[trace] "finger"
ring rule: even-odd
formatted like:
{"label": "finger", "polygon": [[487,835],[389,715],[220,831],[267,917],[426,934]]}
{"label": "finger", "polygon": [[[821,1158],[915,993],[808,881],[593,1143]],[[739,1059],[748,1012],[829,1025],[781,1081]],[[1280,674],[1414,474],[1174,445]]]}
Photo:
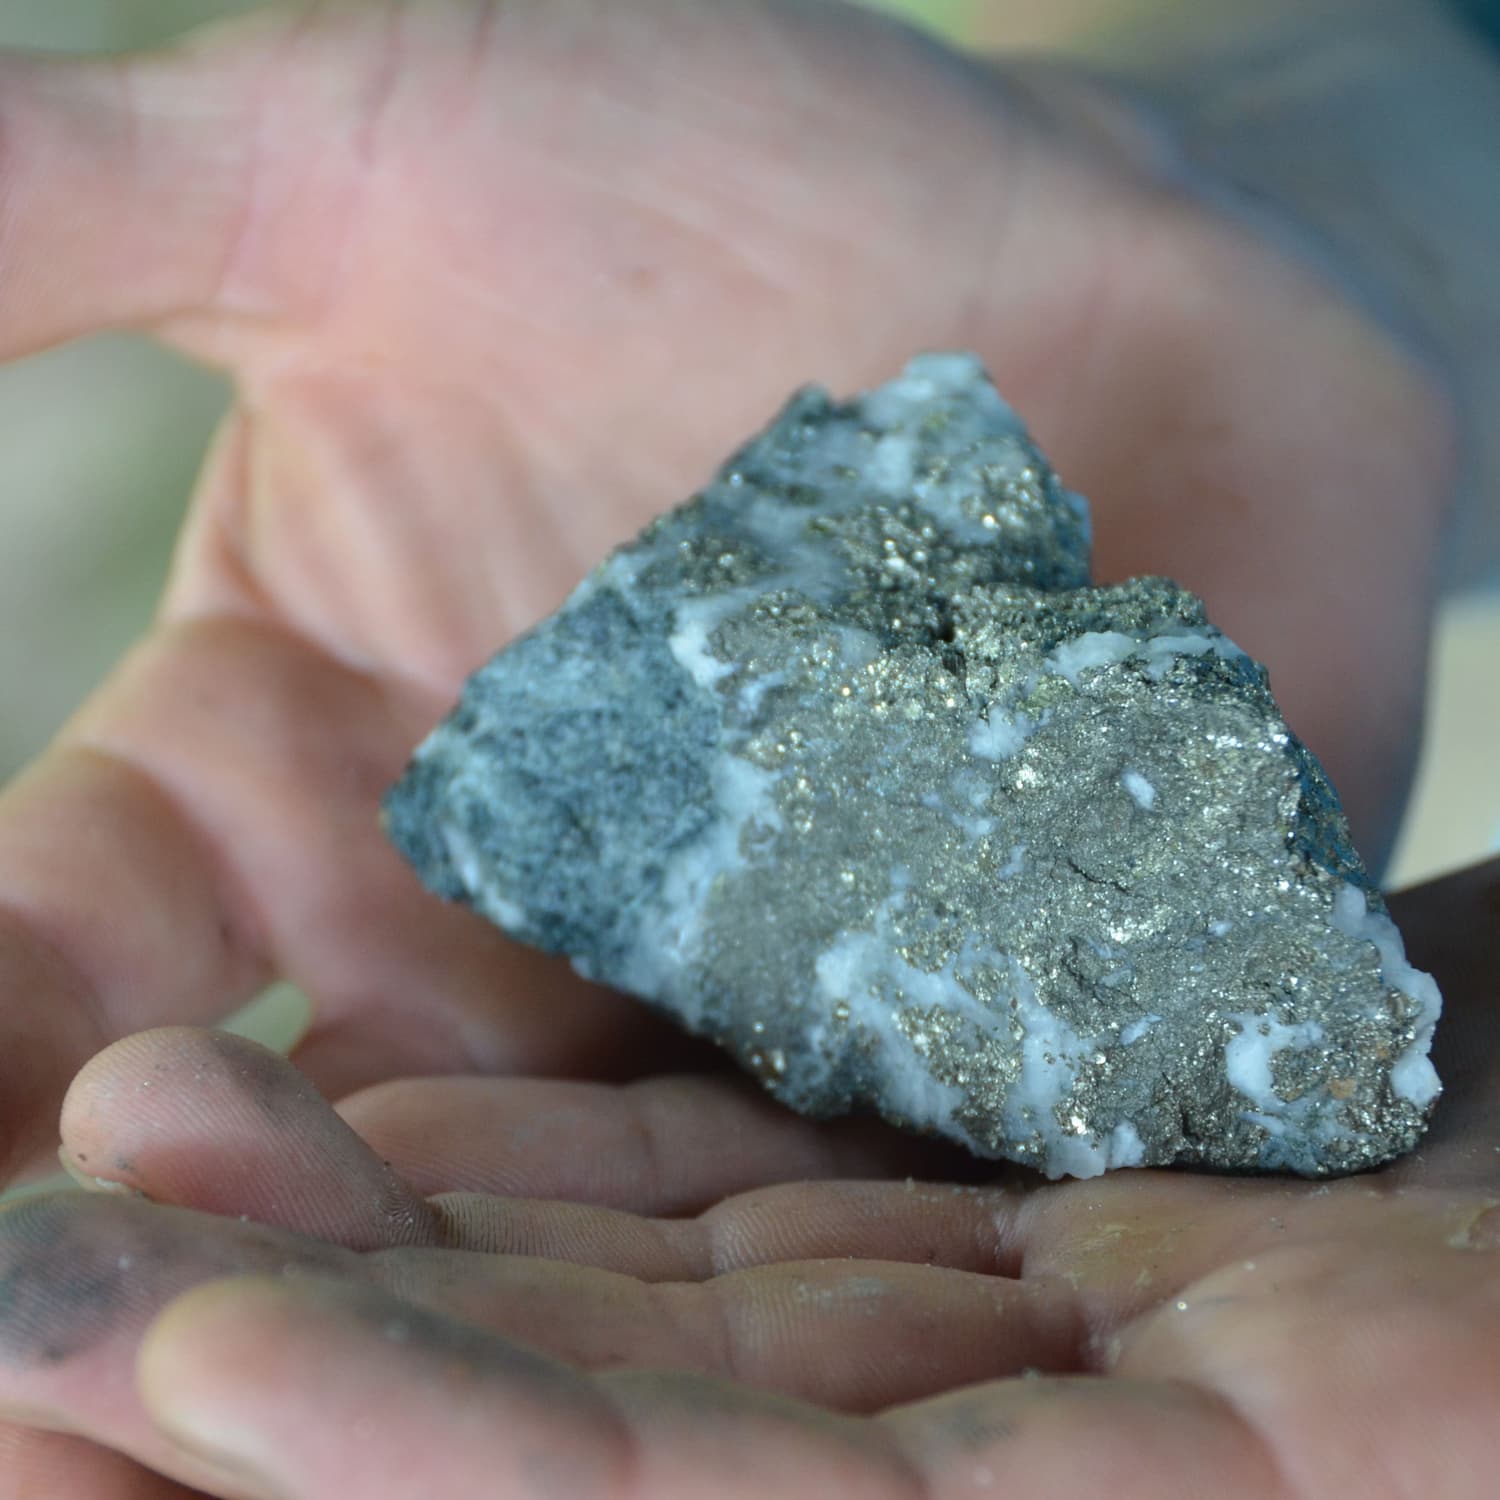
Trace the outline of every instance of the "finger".
{"label": "finger", "polygon": [[442,1195],[430,1201],[444,1215],[447,1245],[491,1254],[533,1256],[615,1271],[646,1281],[702,1281],[716,1275],[787,1261],[851,1258],[907,1262],[1006,1278],[1020,1275],[1025,1201],[1013,1191],[906,1182],[816,1181],[776,1185],[722,1200],[695,1219],[659,1219],[583,1204],[465,1194]]}
{"label": "finger", "polygon": [[[1195,1174],[1136,1172],[1041,1189],[1018,1175],[990,1186],[832,1178],[851,1148],[865,1152],[866,1171],[890,1170],[884,1142],[909,1151],[913,1144],[877,1133],[867,1142],[836,1133],[771,1108],[731,1080],[653,1079],[623,1089],[501,1080],[442,1080],[385,1087],[362,1096],[369,1123],[380,1124],[382,1098],[397,1102],[414,1147],[447,1149],[445,1130],[458,1120],[457,1143],[475,1139],[478,1162],[505,1166],[508,1196],[446,1192],[427,1204],[393,1174],[388,1139],[370,1149],[288,1063],[249,1043],[204,1032],[169,1030],[129,1039],[96,1058],[77,1080],[64,1109],[64,1140],[80,1172],[185,1207],[238,1215],[360,1249],[431,1245],[571,1262],[653,1282],[693,1281],[777,1262],[846,1257],[927,1264],[989,1276],[1055,1278],[1073,1288],[1096,1340],[1227,1259],[1258,1254],[1291,1237],[1369,1236],[1391,1243],[1444,1245],[1490,1205],[1486,1193],[1394,1188],[1381,1177],[1324,1184],[1231,1180]],[[684,1188],[722,1192],[697,1218],[661,1218],[587,1202],[550,1201],[580,1151],[597,1164],[571,1187],[621,1186],[681,1211]],[[637,1174],[644,1111],[656,1116],[655,1174]],[[771,1185],[730,1191],[761,1173]],[[454,1108],[457,1085],[473,1108]]]}
{"label": "finger", "polygon": [[0,359],[99,329],[155,322],[211,301],[231,264],[251,186],[254,134],[253,70],[193,70],[174,60],[87,62],[8,56],[0,65]]}
{"label": "finger", "polygon": [[[497,1500],[565,1494],[604,1500],[644,1495],[663,1500],[711,1493],[726,1500],[770,1493],[908,1500],[916,1490],[889,1469],[890,1455],[877,1430],[699,1380],[643,1379],[593,1380],[513,1344],[345,1286],[311,1285],[290,1291],[258,1282],[211,1286],[173,1306],[154,1328],[142,1352],[140,1378],[145,1399],[163,1428],[196,1451],[223,1455],[233,1472],[261,1474],[264,1494],[311,1500],[349,1493],[378,1493],[390,1500],[482,1488]],[[291,1380],[322,1393],[315,1420],[298,1421],[283,1395]],[[361,1434],[357,1447],[338,1437],[351,1429]]]}
{"label": "finger", "polygon": [[[467,1487],[496,1498],[523,1495],[623,1496],[630,1465],[629,1439],[608,1403],[584,1377],[529,1351],[407,1307],[387,1296],[362,1296],[345,1284],[322,1284],[288,1297],[260,1281],[206,1286],[165,1311],[141,1350],[139,1377],[143,1399],[164,1434],[186,1451],[218,1464],[232,1481],[252,1480],[251,1494],[288,1500],[351,1494],[381,1495],[385,1500],[463,1493]],[[325,1392],[309,1422],[289,1423],[285,1392]],[[503,1442],[483,1428],[499,1417],[509,1429]]]}
{"label": "finger", "polygon": [[62,1125],[64,1157],[87,1177],[136,1190],[159,1201],[226,1215],[242,1215],[354,1249],[441,1242],[441,1218],[344,1124],[303,1075],[275,1053],[249,1040],[219,1032],[171,1028],[129,1036],[91,1061],[80,1073],[63,1104]]}
{"label": "finger", "polygon": [[684,1500],[708,1493],[729,1500],[779,1493],[865,1500],[920,1500],[996,1493],[1078,1495],[1108,1492],[1130,1500],[1196,1494],[1276,1500],[1283,1494],[1257,1441],[1213,1398],[1167,1385],[1030,1380],[1001,1383],[875,1422],[840,1418],[813,1407],[698,1378],[628,1373],[588,1378],[504,1340],[408,1309],[369,1289],[310,1282],[292,1286],[242,1281],[206,1287],[177,1303],[155,1325],[141,1353],[143,1395],[157,1421],[191,1451],[219,1456],[230,1474],[259,1476],[262,1495],[322,1500],[349,1493],[378,1493],[390,1500],[479,1489],[499,1500],[534,1500],[558,1494]]}
{"label": "finger", "polygon": [[1044,1495],[1076,1500],[1107,1493],[1114,1500],[1189,1500],[1204,1495],[1220,1500],[1295,1500],[1298,1495],[1324,1492],[1289,1489],[1265,1440],[1216,1394],[1176,1380],[1101,1379],[1091,1376],[1013,1380],[956,1392],[883,1415],[879,1422],[934,1500],[986,1500],[995,1495]]}
{"label": "finger", "polygon": [[1069,1290],[1052,1281],[1029,1284],[921,1266],[846,1260],[775,1265],[692,1283],[652,1285],[616,1274],[536,1259],[405,1249],[357,1259],[299,1236],[129,1200],[71,1195],[11,1210],[0,1218],[0,1274],[8,1291],[0,1321],[0,1412],[33,1425],[65,1428],[151,1463],[161,1456],[122,1371],[147,1321],[178,1293],[226,1275],[267,1274],[284,1278],[327,1272],[383,1285],[405,1304],[503,1335],[586,1369],[666,1368],[737,1379],[756,1388],[800,1395],[840,1409],[859,1410],[1020,1368],[1073,1369],[1080,1343]]}
{"label": "finger", "polygon": [[867,1411],[960,1384],[1032,1368],[1059,1371],[1079,1368],[1084,1342],[1075,1299],[1066,1284],[1048,1278],[1025,1281],[863,1258],[769,1264],[692,1283],[646,1283],[624,1275],[549,1261],[448,1251],[404,1250],[376,1255],[380,1283],[408,1301],[588,1369],[656,1368],[697,1373],[810,1400],[839,1411]]}
{"label": "finger", "polygon": [[216,1275],[284,1275],[304,1271],[334,1271],[359,1276],[365,1263],[348,1252],[252,1224],[211,1218],[119,1197],[68,1194],[28,1200],[0,1212],[0,1413],[6,1421],[67,1432],[98,1442],[191,1485],[205,1478],[200,1467],[178,1461],[145,1421],[130,1373],[143,1330],[170,1299]]}
{"label": "finger", "polygon": [[730,1273],[817,1259],[896,1262],[1015,1282],[1063,1287],[1073,1306],[1080,1360],[1092,1361],[1132,1319],[1173,1301],[1220,1264],[1254,1260],[1293,1241],[1378,1243],[1425,1252],[1490,1236],[1497,1219],[1494,1194],[1379,1190],[1352,1184],[1328,1190],[1220,1192],[1212,1180],[1181,1190],[1169,1174],[1120,1174],[1129,1180],[1090,1197],[929,1184],[863,1182],[787,1184],[726,1200],[695,1220],[651,1220],[581,1205],[465,1197],[435,1199],[449,1225],[448,1243],[501,1256],[541,1257],[609,1270],[648,1282],[710,1281]]}
{"label": "finger", "polygon": [[203,831],[174,798],[147,774],[122,760],[75,746],[54,751],[0,794],[0,1072],[0,1181],[54,1149],[58,1100],[77,1066],[113,1036],[156,1014],[210,1020],[256,990],[268,974],[243,901]]}
{"label": "finger", "polygon": [[[822,1128],[777,1110],[729,1080],[660,1079],[622,1089],[519,1082],[488,1087],[508,1130],[523,1138],[527,1108],[546,1124],[519,1152],[500,1134],[496,1148],[518,1198],[453,1192],[427,1202],[327,1104],[291,1064],[251,1042],[214,1032],[168,1028],[127,1038],[94,1058],[77,1077],[62,1107],[64,1154],[81,1181],[142,1193],[156,1202],[249,1219],[357,1249],[435,1246],[567,1261],[653,1281],[694,1281],[775,1261],[847,1257],[928,1263],[984,1274],[1013,1275],[1019,1266],[1019,1196],[1011,1191],[899,1182],[826,1180],[836,1167],[878,1166],[880,1147],[825,1142]],[[651,1156],[660,1169],[636,1190],[680,1207],[685,1189],[715,1197],[708,1172],[717,1157],[726,1194],[696,1219],[663,1219],[588,1203],[542,1199],[559,1188],[557,1157],[620,1151],[624,1165],[591,1179],[618,1187],[637,1177],[638,1107],[695,1142],[682,1179],[669,1130]],[[443,1122],[453,1091],[444,1081],[374,1092],[395,1093],[415,1110],[410,1123]],[[782,1174],[813,1179],[727,1196],[727,1183],[770,1180]],[[478,1109],[470,1122],[482,1134],[492,1126]],[[513,1088],[520,1096],[506,1114],[505,1099]],[[658,1089],[675,1113],[661,1114]]]}
{"label": "finger", "polygon": [[460,1078],[394,1081],[341,1101],[339,1113],[412,1184],[428,1194],[453,1191],[563,1199],[671,1215],[693,1212],[730,1195],[772,1182],[840,1177],[951,1173],[971,1177],[982,1168],[961,1154],[862,1120],[820,1125],[797,1116],[737,1076],[647,1078],[621,1086],[541,1080]]}
{"label": "finger", "polygon": [[[167,1028],[132,1035],[95,1056],[76,1077],[63,1104],[63,1151],[78,1177],[140,1192],[154,1200],[217,1213],[240,1214],[357,1249],[440,1241],[422,1195],[478,1182],[518,1198],[568,1198],[580,1205],[626,1205],[649,1214],[680,1214],[764,1183],[906,1169],[947,1159],[891,1131],[819,1126],[777,1106],[740,1079],[655,1078],[625,1087],[511,1080],[443,1079],[380,1086],[353,1097],[336,1113],[293,1064],[250,1041],[211,1031]],[[511,1202],[470,1193],[445,1233],[514,1243]],[[629,1216],[605,1214],[599,1225],[624,1225]]]}
{"label": "finger", "polygon": [[201,825],[236,877],[242,903],[253,911],[274,969],[306,990],[317,1007],[312,1031],[296,1055],[325,1091],[335,1094],[396,1072],[526,1071],[617,1066],[631,1036],[641,1030],[641,1009],[579,979],[562,964],[511,942],[479,917],[426,893],[379,830],[379,799],[439,709],[425,692],[386,683],[334,661],[273,625],[205,620],[164,630],[135,656],[71,728],[76,737],[147,769]]}

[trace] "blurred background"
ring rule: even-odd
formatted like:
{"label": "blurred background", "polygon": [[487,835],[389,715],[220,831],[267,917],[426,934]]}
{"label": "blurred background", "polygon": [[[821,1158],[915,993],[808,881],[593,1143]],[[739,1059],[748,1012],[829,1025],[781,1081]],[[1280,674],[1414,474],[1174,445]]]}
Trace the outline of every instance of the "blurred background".
{"label": "blurred background", "polygon": [[[221,381],[132,337],[111,335],[0,369],[0,780],[32,756],[147,623],[198,463],[227,393]],[[1389,881],[1402,884],[1478,858],[1500,840],[1500,781],[1493,747],[1500,735],[1500,598],[1470,598],[1451,601],[1439,625],[1424,764]],[[0,0],[0,45],[61,50],[113,50],[166,37],[192,24],[255,8],[254,0]],[[880,4],[971,44],[1031,41],[1028,18],[1040,16],[1054,0],[879,0]],[[1081,17],[1111,0],[1067,0]]]}

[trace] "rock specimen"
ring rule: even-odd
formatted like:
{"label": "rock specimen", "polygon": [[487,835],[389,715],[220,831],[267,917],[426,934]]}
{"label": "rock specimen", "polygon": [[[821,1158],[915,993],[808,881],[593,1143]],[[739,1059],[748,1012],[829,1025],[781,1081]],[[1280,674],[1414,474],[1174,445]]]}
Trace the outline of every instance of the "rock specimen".
{"label": "rock specimen", "polygon": [[1201,601],[1162,578],[1090,587],[1088,508],[1058,483],[972,357],[932,355],[848,405],[806,389],[698,495],[601,563],[560,611],[479,670],[386,801],[387,830],[430,887],[717,1040],[787,1105],[820,1116],[860,1107],[1059,1177],[1171,1161],[1318,1175],[1369,1168],[1413,1147],[1440,1087],[1427,1055],[1441,1002],[1432,979],[1414,970],[1356,854],[1327,776],[1277,712],[1263,669],[1206,621]]}

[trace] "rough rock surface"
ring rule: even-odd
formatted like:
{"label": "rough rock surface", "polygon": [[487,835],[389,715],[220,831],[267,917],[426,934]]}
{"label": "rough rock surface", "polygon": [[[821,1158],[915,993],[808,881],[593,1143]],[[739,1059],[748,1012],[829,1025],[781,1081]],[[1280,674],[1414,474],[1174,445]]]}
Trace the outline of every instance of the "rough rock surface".
{"label": "rough rock surface", "polygon": [[1355,852],[1329,780],[1276,710],[1264,670],[1206,621],[1201,601],[1162,578],[1091,588],[1087,506],[1061,487],[972,357],[932,355],[848,405],[806,389],[698,495],[601,563],[560,611],[480,669],[387,800],[387,830],[430,887],[719,1041],[787,1105],[822,1116],[860,1107],[1058,1176],[1177,1161],[1318,1175],[1367,1168],[1413,1147],[1440,1087],[1427,1055],[1441,1002],[1432,979],[1413,970]]}

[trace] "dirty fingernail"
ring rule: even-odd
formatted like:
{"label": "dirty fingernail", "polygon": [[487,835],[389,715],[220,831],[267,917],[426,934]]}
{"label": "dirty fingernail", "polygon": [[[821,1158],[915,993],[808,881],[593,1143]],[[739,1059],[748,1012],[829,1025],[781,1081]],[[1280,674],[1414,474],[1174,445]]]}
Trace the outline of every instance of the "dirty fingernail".
{"label": "dirty fingernail", "polygon": [[148,1196],[139,1189],[122,1182],[90,1173],[86,1167],[71,1156],[65,1148],[59,1148],[58,1157],[64,1171],[77,1185],[90,1192],[100,1192],[144,1199]]}

